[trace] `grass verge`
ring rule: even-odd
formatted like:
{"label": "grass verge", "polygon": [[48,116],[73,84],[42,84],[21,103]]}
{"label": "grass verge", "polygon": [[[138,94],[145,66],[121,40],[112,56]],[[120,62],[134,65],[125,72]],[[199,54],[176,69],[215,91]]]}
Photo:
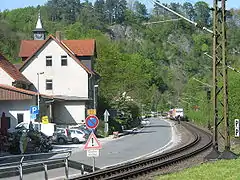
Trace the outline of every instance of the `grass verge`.
{"label": "grass verge", "polygon": [[221,160],[216,162],[203,164],[202,165],[187,169],[180,172],[162,176],[155,177],[154,180],[240,180],[240,159],[235,159],[237,160]]}
{"label": "grass verge", "polygon": [[[153,179],[156,180],[240,180],[240,158],[233,160],[221,160],[214,162],[210,162],[191,168],[186,169],[180,172],[175,173],[166,175],[158,176]],[[237,154],[239,154],[240,152],[240,145],[233,145],[231,150]]]}

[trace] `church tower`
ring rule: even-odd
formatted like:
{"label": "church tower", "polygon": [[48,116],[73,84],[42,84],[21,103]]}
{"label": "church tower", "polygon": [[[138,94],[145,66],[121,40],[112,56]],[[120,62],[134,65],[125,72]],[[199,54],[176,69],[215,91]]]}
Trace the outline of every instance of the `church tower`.
{"label": "church tower", "polygon": [[41,16],[39,11],[38,18],[35,30],[33,30],[33,34],[34,40],[45,40],[46,36],[46,30],[44,29],[43,28],[41,20]]}

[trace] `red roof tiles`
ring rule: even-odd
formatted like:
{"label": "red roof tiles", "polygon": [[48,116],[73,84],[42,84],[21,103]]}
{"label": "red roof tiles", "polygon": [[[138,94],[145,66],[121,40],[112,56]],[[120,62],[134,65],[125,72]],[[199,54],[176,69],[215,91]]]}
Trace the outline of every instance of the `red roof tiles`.
{"label": "red roof tiles", "polygon": [[18,81],[22,81],[28,84],[32,84],[30,82],[18,69],[11,63],[1,54],[0,55],[0,67],[15,80]]}
{"label": "red roof tiles", "polygon": [[25,90],[22,89],[9,86],[0,84],[0,100],[29,100],[33,98],[36,94],[33,92]]}
{"label": "red roof tiles", "polygon": [[22,40],[21,42],[19,54],[19,57],[28,57],[30,56],[45,43],[46,40]]}
{"label": "red roof tiles", "polygon": [[62,40],[61,42],[65,44],[75,55],[80,56],[92,56],[94,55],[95,47],[95,40],[91,39],[92,40]]}
{"label": "red roof tiles", "polygon": [[[66,44],[61,42],[54,37],[55,36],[50,35],[47,40],[45,40],[43,44],[37,49],[32,53],[32,55],[27,58],[24,62],[21,68],[19,69],[22,70],[25,66],[26,68],[26,65],[29,61],[34,55],[35,54],[50,40],[52,39],[53,40],[64,50],[70,55],[68,56],[71,56],[83,69],[90,74],[95,74],[95,73],[79,61],[80,60],[76,57],[74,52],[72,52],[72,50],[67,46],[66,45]],[[95,42],[94,39],[93,42]],[[94,46],[95,48],[95,45]]]}
{"label": "red roof tiles", "polygon": [[[38,93],[33,91],[23,89],[14,87],[13,86],[3,85],[5,84],[0,84],[0,100],[19,100],[32,99],[32,96],[37,96]],[[39,94],[43,97],[49,98],[52,99],[52,96],[45,95]]]}
{"label": "red roof tiles", "polygon": [[[76,56],[94,56],[95,52],[95,40],[93,39],[89,40],[62,40],[61,42],[62,44],[67,46]],[[21,43],[20,48],[19,57],[29,57],[33,55],[47,40],[22,40]]]}

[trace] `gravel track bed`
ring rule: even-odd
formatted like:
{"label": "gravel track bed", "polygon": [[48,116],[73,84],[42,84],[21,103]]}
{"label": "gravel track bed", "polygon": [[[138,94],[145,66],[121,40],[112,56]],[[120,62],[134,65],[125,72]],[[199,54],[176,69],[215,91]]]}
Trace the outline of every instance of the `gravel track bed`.
{"label": "gravel track bed", "polygon": [[[209,148],[209,149],[195,156],[183,161],[171,166],[160,169],[157,171],[155,171],[146,175],[141,176],[133,179],[142,180],[156,180],[156,176],[165,175],[163,174],[168,174],[181,171],[187,168],[193,167],[201,164],[204,163],[204,157],[210,153],[211,152],[211,148]],[[185,128],[180,125],[176,123],[177,128],[177,132],[176,132],[181,138],[181,142],[173,148],[170,150],[176,149],[187,143],[192,140],[191,135],[191,133],[185,129]],[[202,129],[206,131],[208,130],[204,129]],[[168,151],[170,151],[169,149]]]}

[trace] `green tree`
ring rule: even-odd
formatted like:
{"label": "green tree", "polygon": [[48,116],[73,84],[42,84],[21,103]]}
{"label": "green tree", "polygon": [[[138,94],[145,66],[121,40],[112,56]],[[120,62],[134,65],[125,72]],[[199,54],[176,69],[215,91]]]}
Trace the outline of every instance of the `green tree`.
{"label": "green tree", "polygon": [[195,21],[203,25],[204,26],[208,26],[210,23],[210,9],[207,3],[202,1],[198,1],[200,2],[195,3],[194,7],[196,16],[195,17]]}
{"label": "green tree", "polygon": [[193,5],[189,2],[185,2],[183,5],[183,9],[187,18],[191,19],[189,20],[194,20],[195,18],[195,13]]}
{"label": "green tree", "polygon": [[146,7],[145,4],[140,3],[139,1],[135,1],[134,3],[134,7],[133,9],[136,14],[137,17],[142,20],[147,20],[148,12]]}

